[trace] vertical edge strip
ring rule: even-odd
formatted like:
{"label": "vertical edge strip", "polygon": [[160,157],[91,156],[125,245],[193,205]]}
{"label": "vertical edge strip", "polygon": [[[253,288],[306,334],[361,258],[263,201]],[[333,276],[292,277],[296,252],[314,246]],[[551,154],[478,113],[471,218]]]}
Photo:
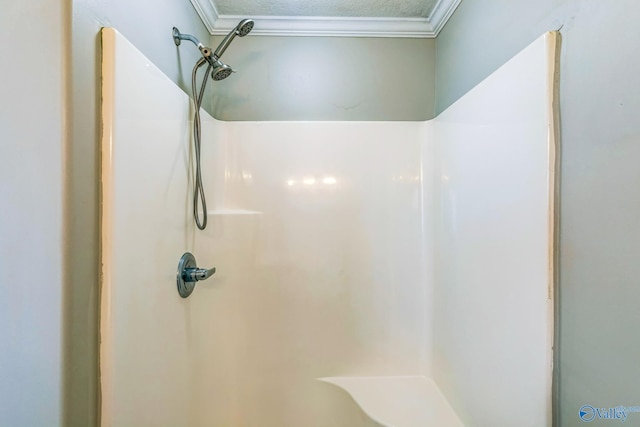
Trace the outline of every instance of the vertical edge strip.
{"label": "vertical edge strip", "polygon": [[112,260],[111,253],[112,219],[112,209],[113,199],[112,194],[113,166],[112,157],[113,119],[115,72],[115,45],[116,31],[111,28],[102,28],[101,33],[102,52],[101,57],[101,152],[100,175],[100,207],[99,212],[100,234],[100,325],[99,362],[101,399],[100,404],[100,427],[108,427],[112,425],[110,405],[111,405],[112,375],[111,356],[111,276],[110,271]]}
{"label": "vertical edge strip", "polygon": [[554,400],[556,388],[556,377],[555,373],[557,342],[555,320],[557,298],[555,294],[557,286],[557,252],[558,208],[559,187],[558,183],[559,169],[559,144],[560,140],[559,101],[559,69],[560,35],[559,31],[551,31],[546,34],[547,56],[548,129],[549,175],[548,182],[549,210],[548,224],[549,228],[548,239],[548,289],[549,311],[550,369],[548,405],[550,409],[547,422],[547,426],[552,426],[555,415],[555,405]]}

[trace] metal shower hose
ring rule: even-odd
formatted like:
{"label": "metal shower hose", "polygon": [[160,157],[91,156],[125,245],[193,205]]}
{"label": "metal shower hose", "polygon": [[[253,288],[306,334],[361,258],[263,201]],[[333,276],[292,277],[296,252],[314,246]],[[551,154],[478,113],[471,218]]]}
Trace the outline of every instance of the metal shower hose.
{"label": "metal shower hose", "polygon": [[[205,194],[203,188],[201,173],[201,130],[200,109],[207,81],[212,68],[212,64],[208,64],[199,93],[197,89],[196,78],[198,69],[207,62],[204,58],[201,58],[195,65],[192,72],[192,89],[194,105],[194,116],[193,129],[194,147],[196,163],[196,167],[193,200],[193,213],[196,224],[200,230],[205,230],[207,223],[207,211]],[[202,221],[200,218],[200,211],[198,207],[199,201],[202,207]]]}

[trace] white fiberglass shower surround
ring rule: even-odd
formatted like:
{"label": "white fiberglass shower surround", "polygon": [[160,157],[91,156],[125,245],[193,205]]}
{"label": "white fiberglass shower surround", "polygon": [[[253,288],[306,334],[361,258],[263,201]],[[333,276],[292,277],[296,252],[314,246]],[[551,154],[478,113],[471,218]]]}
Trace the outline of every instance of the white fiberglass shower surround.
{"label": "white fiberglass shower surround", "polygon": [[[116,31],[103,29],[102,278],[101,351],[102,427],[316,427],[343,426],[448,427],[452,426],[531,427],[550,426],[553,317],[554,98],[556,33],[545,34],[435,119],[427,122],[220,122],[202,112],[202,174],[209,207],[209,224],[205,231],[196,230],[192,216],[193,166],[190,145],[190,99]],[[176,267],[183,252],[193,252],[201,267],[217,267],[215,276],[198,284],[190,298],[180,298],[176,288]]]}

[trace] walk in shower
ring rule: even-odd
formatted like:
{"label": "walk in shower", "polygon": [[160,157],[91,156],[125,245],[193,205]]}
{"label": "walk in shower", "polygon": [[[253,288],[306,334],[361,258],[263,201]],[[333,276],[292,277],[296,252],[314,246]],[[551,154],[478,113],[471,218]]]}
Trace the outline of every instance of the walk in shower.
{"label": "walk in shower", "polygon": [[[201,111],[201,174],[207,199],[208,227],[198,231],[193,218],[194,169],[191,123],[193,110],[190,98],[113,28],[102,30],[103,54],[101,390],[103,427],[270,427],[447,426],[550,427],[553,324],[553,251],[555,143],[556,123],[554,113],[556,33],[545,34],[431,122],[222,122]],[[181,298],[176,287],[176,266],[185,251],[194,254],[201,266],[217,268],[215,276],[197,284],[189,298]]]}

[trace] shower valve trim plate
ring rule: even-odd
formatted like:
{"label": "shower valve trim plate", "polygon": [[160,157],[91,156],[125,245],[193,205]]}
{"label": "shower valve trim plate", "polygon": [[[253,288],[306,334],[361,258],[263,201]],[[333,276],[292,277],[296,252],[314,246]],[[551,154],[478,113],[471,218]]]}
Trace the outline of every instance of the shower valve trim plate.
{"label": "shower valve trim plate", "polygon": [[203,280],[205,280],[213,275],[217,269],[213,268],[209,269],[198,268],[195,258],[190,252],[184,253],[179,262],[176,277],[178,292],[182,298],[187,298],[193,291],[197,282]]}

